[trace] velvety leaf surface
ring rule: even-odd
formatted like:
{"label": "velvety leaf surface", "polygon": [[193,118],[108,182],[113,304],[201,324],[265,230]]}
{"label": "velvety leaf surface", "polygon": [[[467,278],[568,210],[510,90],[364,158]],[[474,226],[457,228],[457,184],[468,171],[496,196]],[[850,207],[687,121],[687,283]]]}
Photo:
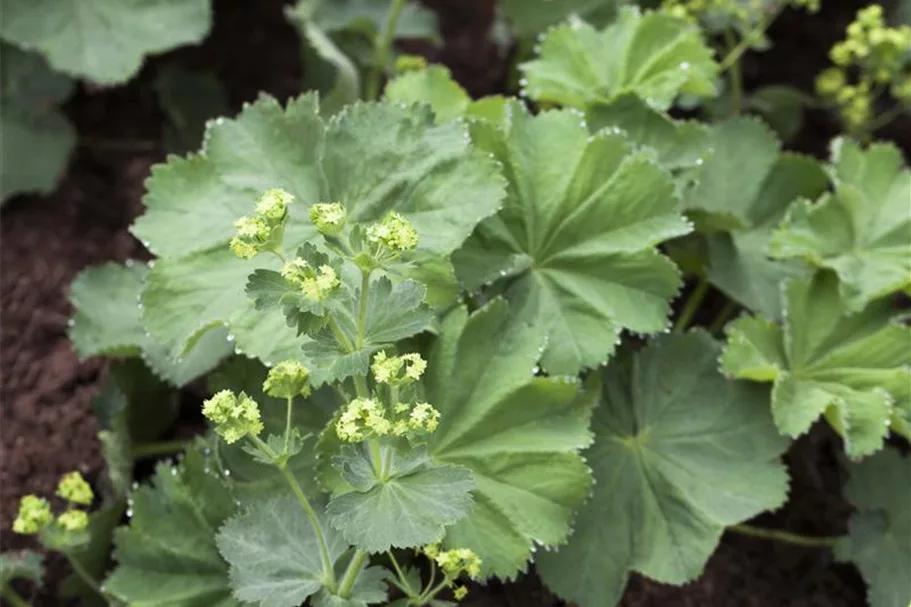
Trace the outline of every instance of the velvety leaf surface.
{"label": "velvety leaf surface", "polygon": [[713,59],[713,52],[704,42],[698,28],[665,13],[657,12],[641,13],[637,7],[623,7],[612,24],[600,31],[577,17],[569,19],[568,23],[548,30],[541,42],[537,59],[520,65],[525,77],[524,92],[535,101],[585,109],[597,103],[609,103],[623,93],[634,93],[655,109],[668,109],[680,92],[703,96],[714,94],[718,66]]}
{"label": "velvety leaf surface", "polygon": [[726,527],[784,503],[789,478],[778,458],[788,444],[778,434],[766,408],[766,389],[724,379],[715,369],[720,347],[707,334],[695,332],[684,335],[661,336],[637,354],[627,350],[604,371],[602,399],[594,414],[595,441],[585,455],[595,474],[594,494],[577,513],[570,543],[554,552],[538,554],[538,571],[552,590],[583,607],[612,605],[619,601],[631,570],[663,583],[680,584],[699,576]]}
{"label": "velvety leaf surface", "polygon": [[889,428],[907,435],[911,418],[911,329],[894,321],[891,302],[878,301],[856,313],[851,313],[839,297],[837,280],[833,273],[820,272],[811,280],[791,280],[783,290],[784,321],[781,327],[761,317],[744,316],[727,326],[728,341],[721,359],[722,372],[730,376],[762,382],[774,382],[771,402],[774,419],[781,432],[790,436],[802,435],[822,414],[843,435],[846,452],[853,457],[868,455],[880,449]]}
{"label": "velvety leaf surface", "polygon": [[[230,579],[234,597],[238,600],[266,607],[295,607],[322,588],[324,581],[318,539],[305,512],[295,496],[287,496],[252,504],[249,510],[227,521],[218,532],[217,544],[223,558],[230,563]],[[334,563],[347,549],[346,543],[323,522],[322,527],[330,559]]]}
{"label": "velvety leaf surface", "polygon": [[133,493],[132,518],[129,526],[119,528],[115,534],[115,559],[118,565],[104,584],[105,590],[129,604],[146,607],[233,607],[241,604],[231,596],[228,575],[228,564],[222,560],[215,543],[215,535],[219,527],[235,511],[235,502],[227,487],[211,472],[208,456],[191,449],[177,468],[165,462],[158,464],[151,483],[142,486]]}
{"label": "velvety leaf surface", "polygon": [[775,135],[760,122],[749,118],[735,118],[719,124],[712,132],[713,153],[707,158],[698,175],[698,184],[687,191],[684,204],[700,231],[705,232],[709,263],[706,272],[708,279],[728,296],[748,308],[775,319],[781,316],[780,283],[786,279],[808,275],[807,265],[799,260],[775,260],[768,257],[767,248],[773,232],[791,204],[802,198],[815,198],[825,191],[829,181],[820,165],[811,158],[789,153],[780,153],[780,143]]}
{"label": "velvety leaf surface", "polygon": [[857,312],[871,301],[897,291],[911,291],[911,205],[911,171],[904,167],[900,150],[890,143],[877,143],[864,150],[851,140],[841,139],[834,142],[831,172],[835,183],[835,193],[825,195],[815,202],[804,201],[791,208],[770,243],[769,252],[779,258],[802,257],[814,265],[836,271],[840,281],[840,292],[850,311]]}
{"label": "velvety leaf surface", "polygon": [[209,0],[4,0],[3,7],[4,18],[0,27],[0,37],[21,47],[40,51],[57,70],[101,84],[116,84],[126,81],[139,70],[145,56],[202,40],[209,31],[212,17]]}
{"label": "velvety leaf surface", "polygon": [[327,514],[333,527],[339,530],[346,540],[359,548],[373,553],[386,551],[393,547],[404,548],[429,544],[439,540],[444,535],[444,528],[463,518],[470,512],[472,504],[471,491],[475,485],[471,473],[464,467],[434,464],[423,448],[406,454],[393,452],[387,478],[378,478],[374,472],[369,453],[364,446],[343,448],[342,454],[333,458],[333,464],[354,490],[334,497],[327,507]]}
{"label": "velvety leaf surface", "polygon": [[542,334],[511,313],[505,301],[497,299],[470,316],[460,307],[447,316],[428,362],[426,399],[442,413],[440,425],[427,444],[433,461],[468,467],[476,481],[472,514],[447,529],[444,546],[470,548],[482,558],[484,574],[510,578],[525,567],[536,543],[551,546],[565,542],[573,510],[586,498],[592,485],[588,468],[577,452],[592,440],[587,424],[598,390],[591,385],[582,389],[575,378],[532,376],[543,342]]}
{"label": "velvety leaf surface", "polygon": [[233,345],[226,340],[227,332],[220,328],[206,333],[184,354],[176,356],[166,347],[152,339],[143,326],[139,299],[149,270],[147,265],[130,261],[126,266],[112,263],[87,268],[78,275],[72,284],[70,298],[75,310],[70,329],[69,336],[78,354],[83,358],[93,356],[140,356],[158,376],[179,387],[188,383],[210,371],[233,350]]}
{"label": "velvety leaf surface", "polygon": [[911,568],[911,502],[907,498],[911,488],[911,461],[892,448],[850,466],[851,477],[846,487],[846,498],[857,508],[849,522],[849,534],[836,544],[836,554],[840,559],[853,561],[860,570],[868,586],[867,596],[870,607],[887,607],[911,604],[911,586],[908,582],[908,573]]}
{"label": "velvety leaf surface", "polygon": [[28,192],[49,193],[55,188],[58,177],[63,172],[76,141],[75,130],[58,107],[71,95],[74,85],[71,79],[50,69],[42,57],[35,53],[27,52],[8,44],[0,44],[0,103],[4,107],[0,119],[3,135],[0,139],[0,203],[16,194]]}
{"label": "velvety leaf surface", "polygon": [[471,291],[502,278],[510,281],[505,296],[513,303],[515,312],[547,333],[549,339],[540,361],[550,374],[572,374],[607,360],[622,329],[648,334],[666,329],[670,301],[681,285],[678,268],[654,248],[664,240],[690,232],[691,226],[682,216],[671,176],[654,162],[651,150],[634,151],[630,143],[620,135],[603,131],[591,137],[577,114],[566,109],[532,116],[512,105],[506,131],[485,122],[472,125],[475,142],[501,162],[509,183],[506,203],[498,215],[484,222],[454,258],[457,274]]}
{"label": "velvety leaf surface", "polygon": [[278,270],[279,261],[263,255],[249,261],[236,258],[226,247],[234,232],[233,220],[251,212],[257,197],[267,188],[282,187],[296,197],[285,233],[285,251],[293,251],[317,236],[307,217],[307,206],[324,200],[345,203],[351,223],[372,223],[394,208],[415,225],[420,241],[417,256],[444,257],[463,242],[478,221],[496,211],[502,198],[503,185],[492,160],[469,148],[465,126],[453,123],[434,126],[430,110],[372,103],[351,106],[324,124],[314,96],[302,96],[282,108],[273,98],[263,97],[232,120],[219,119],[210,124],[201,154],[172,160],[153,169],[145,202],[148,211],[133,225],[133,230],[161,259],[150,273],[143,295],[144,321],[153,336],[179,350],[212,327],[227,324],[239,350],[268,362],[303,356],[294,329],[287,326],[280,309],[258,310],[244,292],[246,277],[259,268]]}

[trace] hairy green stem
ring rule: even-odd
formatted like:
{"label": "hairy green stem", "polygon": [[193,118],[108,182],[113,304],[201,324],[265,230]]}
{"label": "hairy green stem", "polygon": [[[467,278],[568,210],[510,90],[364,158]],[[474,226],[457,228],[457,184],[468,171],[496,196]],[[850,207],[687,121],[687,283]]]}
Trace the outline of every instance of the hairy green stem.
{"label": "hairy green stem", "polygon": [[353,346],[341,330],[333,317],[330,313],[328,316],[328,324],[334,336],[341,346],[348,352],[353,352]]}
{"label": "hairy green stem", "polygon": [[727,70],[732,64],[737,62],[743,54],[749,49],[750,45],[758,39],[771,25],[788,5],[788,2],[778,2],[776,7],[772,14],[766,19],[759,22],[756,27],[752,30],[732,49],[728,53],[719,65],[721,71]]}
{"label": "hairy green stem", "polygon": [[366,83],[365,96],[366,100],[375,100],[379,98],[380,85],[383,74],[388,63],[388,58],[393,42],[398,21],[407,0],[393,0],[385,23],[375,43],[373,59],[373,64]]}
{"label": "hairy green stem", "polygon": [[407,594],[409,598],[415,597],[416,593],[414,589],[412,589],[395,557],[393,552],[391,550],[387,551],[394,569],[399,581],[401,582],[400,588]]}
{"label": "hairy green stem", "polygon": [[358,577],[368,556],[367,551],[357,550],[353,556],[340,582],[338,594],[342,599],[347,599],[350,595]]}
{"label": "hairy green stem", "polygon": [[[328,547],[318,516],[303,491],[298,482],[287,466],[287,461],[276,466],[280,471],[305,512],[318,541],[325,583],[329,590],[334,593],[336,586],[336,579],[333,564],[329,554]],[[277,455],[267,444],[256,436],[250,435],[251,441],[271,458],[275,459]]]}
{"label": "hairy green stem", "polygon": [[0,595],[13,607],[31,607],[31,605],[9,585],[4,585],[0,591]]}
{"label": "hairy green stem", "polygon": [[379,480],[383,480],[384,476],[384,469],[382,452],[380,444],[378,440],[372,437],[368,442],[368,446],[370,451],[371,460],[376,478]]}
{"label": "hairy green stem", "polygon": [[364,344],[366,325],[366,318],[368,306],[368,301],[370,285],[370,277],[371,273],[368,271],[362,271],[362,278],[357,323],[357,337],[356,345],[358,349],[362,348]]}
{"label": "hairy green stem", "polygon": [[726,528],[730,531],[752,537],[767,539],[808,547],[831,547],[840,538],[832,536],[827,537],[821,536],[806,536],[782,530],[761,528],[746,524],[740,524]]}
{"label": "hairy green stem", "polygon": [[709,333],[714,334],[721,330],[725,324],[729,316],[733,313],[737,306],[737,305],[734,301],[729,299],[727,301],[722,309],[708,327],[707,330]]}
{"label": "hairy green stem", "polygon": [[79,561],[68,554],[64,553],[74,573],[95,593],[109,604],[115,604],[108,595],[104,591],[99,584],[94,578],[82,565]]}
{"label": "hairy green stem", "polygon": [[673,328],[674,332],[682,332],[689,324],[702,302],[709,289],[709,284],[706,278],[701,278],[687,299],[683,309]]}
{"label": "hairy green stem", "polygon": [[287,454],[289,449],[290,437],[292,421],[293,401],[293,397],[287,398],[286,417],[286,426],[284,436],[284,453]]}
{"label": "hairy green stem", "polygon": [[169,441],[138,444],[132,447],[132,455],[133,459],[141,459],[152,458],[171,455],[175,455],[183,451],[187,447],[187,442],[182,440]]}

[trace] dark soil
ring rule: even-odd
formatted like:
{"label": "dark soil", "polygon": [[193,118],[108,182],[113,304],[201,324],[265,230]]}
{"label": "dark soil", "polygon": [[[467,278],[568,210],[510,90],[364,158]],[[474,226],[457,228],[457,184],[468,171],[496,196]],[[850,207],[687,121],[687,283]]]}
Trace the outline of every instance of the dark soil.
{"label": "dark soil", "polygon": [[[76,274],[87,265],[147,255],[126,229],[141,209],[142,186],[151,165],[164,159],[161,116],[151,84],[157,69],[173,60],[188,68],[213,71],[226,86],[233,109],[265,90],[282,100],[298,92],[301,72],[296,34],[282,17],[283,0],[216,0],[214,32],[202,46],[179,50],[149,62],[138,79],[124,87],[102,91],[84,86],[66,107],[82,140],[56,193],[46,197],[20,197],[4,206],[0,226],[0,308],[2,312],[2,377],[0,381],[2,460],[0,464],[0,542],[3,550],[36,547],[32,540],[8,532],[19,498],[24,494],[52,495],[60,474],[76,468],[92,479],[100,473],[102,463],[89,403],[105,379],[108,365],[100,360],[79,361],[67,340],[68,286]],[[830,550],[801,547],[727,533],[701,578],[679,589],[633,576],[622,605],[629,607],[811,607],[863,607],[865,586],[854,568],[833,562]],[[842,448],[829,428],[819,427],[793,445],[788,455],[792,478],[791,499],[781,511],[760,517],[754,524],[826,537],[844,533],[850,507],[840,498],[844,477],[836,457]],[[786,14],[771,32],[776,47],[768,53],[749,58],[745,65],[746,84],[787,83],[810,92],[813,76],[826,64],[825,50],[838,39],[860,2],[824,2],[824,13],[811,20],[800,14]],[[451,68],[456,78],[475,96],[504,91],[509,57],[486,36],[494,14],[491,0],[426,0],[441,16],[445,44],[438,48],[414,47]],[[545,607],[561,605],[531,574],[514,583],[474,588],[466,604],[477,606]],[[793,147],[822,156],[838,126],[823,113],[812,113]],[[60,605],[54,590],[66,572],[65,565],[52,558],[46,589],[23,593],[37,605]],[[888,136],[911,150],[911,133],[906,122],[890,129]]]}

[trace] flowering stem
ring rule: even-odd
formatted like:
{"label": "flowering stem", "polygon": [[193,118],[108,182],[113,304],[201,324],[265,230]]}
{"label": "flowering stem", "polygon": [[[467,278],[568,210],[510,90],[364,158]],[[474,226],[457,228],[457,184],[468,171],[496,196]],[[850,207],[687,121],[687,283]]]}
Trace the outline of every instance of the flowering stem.
{"label": "flowering stem", "polygon": [[416,596],[414,589],[412,589],[401,569],[392,551],[387,551],[396,574],[401,584],[400,588],[411,598]]}
{"label": "flowering stem", "polygon": [[338,594],[341,598],[346,599],[350,596],[351,592],[356,581],[368,556],[368,552],[361,550],[357,550],[353,556],[343,576],[339,586]]}
{"label": "flowering stem", "polygon": [[831,547],[840,538],[833,536],[820,536],[816,537],[797,534],[782,530],[761,528],[746,524],[740,524],[726,528],[730,531],[748,536],[778,541],[798,545],[809,547]]}
{"label": "flowering stem", "polygon": [[292,419],[293,403],[293,397],[287,398],[286,417],[286,426],[284,436],[284,453],[287,454],[289,449],[290,436]]}
{"label": "flowering stem", "polygon": [[328,317],[328,324],[333,334],[341,346],[348,352],[353,352],[353,346],[338,326],[331,314]]}
{"label": "flowering stem", "polygon": [[[336,580],[333,566],[319,519],[316,513],[293,474],[288,470],[287,462],[283,460],[282,464],[276,464],[295,495],[306,514],[317,539],[319,545],[325,584],[331,592],[335,592]],[[277,454],[264,442],[256,436],[248,435],[252,442],[272,459],[277,459]]]}
{"label": "flowering stem", "polygon": [[747,33],[740,42],[731,50],[728,53],[719,65],[721,71],[725,71],[738,61],[743,54],[749,49],[750,45],[758,39],[771,25],[777,18],[788,4],[787,2],[779,2],[771,15],[765,20],[761,20],[754,29]]}
{"label": "flowering stem", "polygon": [[152,458],[177,454],[183,451],[187,445],[186,441],[180,440],[173,440],[175,441],[155,442],[135,445],[132,449],[132,455],[133,459],[141,459]]}
{"label": "flowering stem", "polygon": [[709,283],[705,278],[701,278],[697,285],[690,294],[680,315],[673,328],[674,332],[682,332],[689,324],[702,302],[709,289]]}
{"label": "flowering stem", "polygon": [[385,23],[375,43],[372,69],[369,74],[365,90],[365,99],[374,100],[378,99],[381,79],[387,65],[389,55],[395,34],[397,23],[407,0],[393,0]]}
{"label": "flowering stem", "polygon": [[113,601],[101,588],[94,578],[82,565],[79,561],[68,554],[64,553],[74,573],[94,592],[108,603],[119,604]]}
{"label": "flowering stem", "polygon": [[384,476],[384,471],[383,458],[380,444],[378,440],[372,437],[368,442],[372,463],[375,475],[378,480],[383,480]]}
{"label": "flowering stem", "polygon": [[22,598],[10,585],[4,585],[0,591],[0,595],[14,607],[31,607],[29,603]]}
{"label": "flowering stem", "polygon": [[356,348],[363,349],[366,325],[366,320],[370,282],[370,271],[362,271],[362,277],[360,297],[357,324],[357,337]]}

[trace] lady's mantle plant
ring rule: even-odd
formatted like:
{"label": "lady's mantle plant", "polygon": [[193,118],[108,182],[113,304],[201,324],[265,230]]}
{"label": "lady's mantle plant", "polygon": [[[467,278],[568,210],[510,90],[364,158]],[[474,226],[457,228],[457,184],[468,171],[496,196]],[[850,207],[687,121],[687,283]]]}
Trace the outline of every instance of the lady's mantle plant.
{"label": "lady's mantle plant", "polygon": [[[789,478],[780,455],[821,416],[840,434],[854,463],[848,493],[858,507],[845,538],[796,538],[859,563],[875,607],[907,604],[908,531],[908,508],[882,487],[906,484],[908,461],[883,448],[889,432],[907,437],[911,423],[910,331],[895,315],[892,296],[909,291],[909,175],[896,148],[837,140],[828,164],[784,151],[778,137],[756,118],[734,115],[711,124],[674,120],[666,111],[685,94],[692,104],[717,93],[722,76],[737,90],[737,58],[763,34],[767,16],[742,14],[723,28],[741,39],[716,63],[692,1],[656,13],[625,8],[602,30],[574,18],[544,33],[534,59],[523,64],[523,96],[545,108],[534,114],[522,101],[497,97],[472,100],[443,67],[415,64],[388,84],[384,101],[352,104],[326,120],[313,94],[282,105],[265,95],[234,119],[211,122],[201,152],[155,167],[135,233],[157,257],[154,263],[90,269],[73,285],[76,313],[71,335],[80,354],[134,356],[175,386],[207,375],[211,394],[202,408],[213,429],[177,462],[161,462],[151,482],[127,492],[130,458],[108,472],[132,519],[115,533],[115,568],[98,590],[111,603],[176,606],[257,604],[267,606],[445,605],[465,597],[467,580],[512,579],[531,563],[553,591],[583,607],[618,602],[631,571],[677,585],[699,576],[725,530],[795,539],[786,532],[757,529],[741,522],[785,503]],[[123,404],[130,385],[122,381],[104,443],[109,454],[136,448],[139,411]],[[19,530],[76,529],[82,510],[53,522],[47,501],[25,499]],[[685,332],[712,288],[726,302],[706,330]],[[682,307],[671,329],[671,303],[689,281]]]}

